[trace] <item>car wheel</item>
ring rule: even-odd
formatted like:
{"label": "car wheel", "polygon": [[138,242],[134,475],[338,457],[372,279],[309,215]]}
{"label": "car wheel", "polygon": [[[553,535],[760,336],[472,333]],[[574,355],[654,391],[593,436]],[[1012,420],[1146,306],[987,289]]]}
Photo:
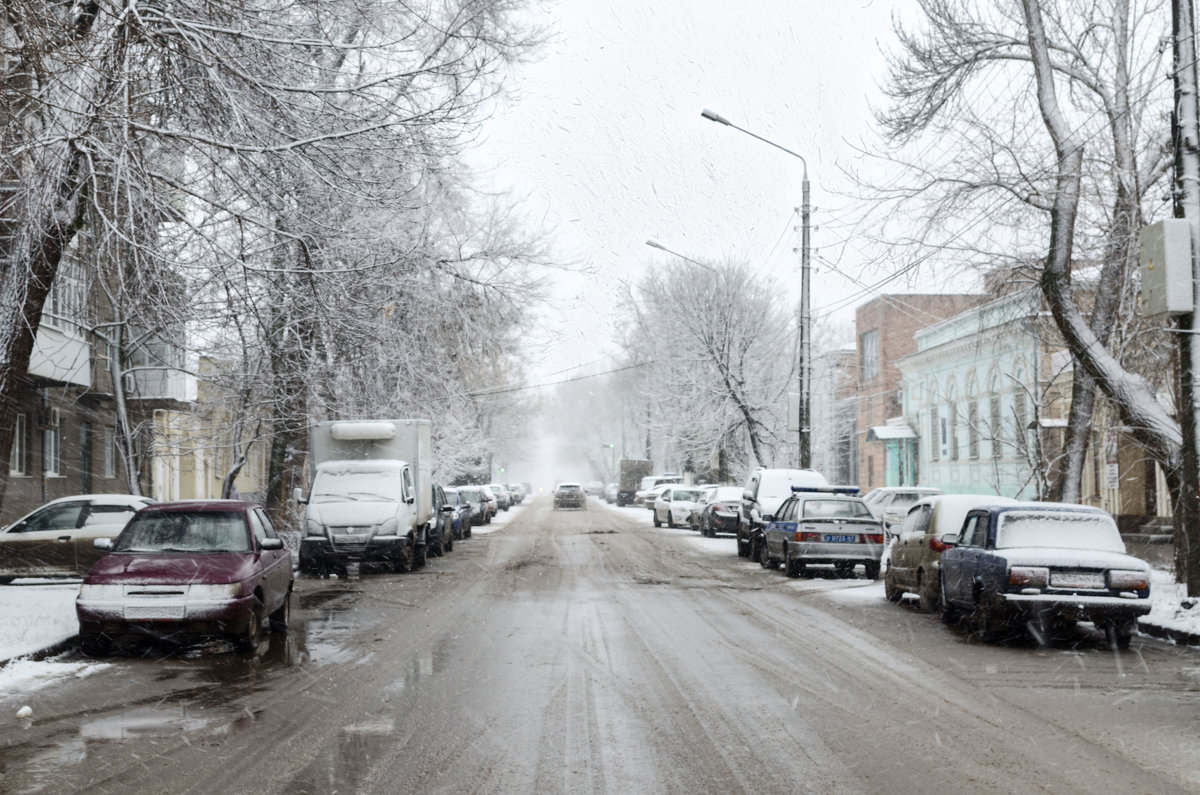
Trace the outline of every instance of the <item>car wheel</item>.
{"label": "car wheel", "polygon": [[917,591],[919,598],[920,607],[923,612],[934,614],[938,612],[941,602],[940,594],[936,584],[932,585],[928,582],[923,571],[919,571],[917,577]]}
{"label": "car wheel", "polygon": [[417,544],[413,551],[413,568],[415,569],[425,566],[427,562],[427,548],[425,544]]}
{"label": "car wheel", "polygon": [[944,580],[939,574],[939,586],[941,610],[940,617],[942,623],[948,626],[953,625],[958,622],[960,615],[958,608],[951,604],[947,597]]}
{"label": "car wheel", "polygon": [[81,650],[86,654],[90,656],[98,656],[106,654],[111,650],[112,644],[112,637],[102,632],[90,633],[84,633],[80,632],[80,642]]}
{"label": "car wheel", "polygon": [[262,602],[256,595],[250,616],[245,627],[235,638],[235,645],[240,652],[250,652],[256,649],[261,638],[263,630]]}
{"label": "car wheel", "polygon": [[269,622],[270,633],[280,634],[288,632],[290,616],[290,606],[291,590],[290,586],[283,603],[280,607],[269,616]]}
{"label": "car wheel", "polygon": [[770,554],[769,548],[764,538],[758,542],[759,560],[761,567],[765,569],[778,569],[781,563],[778,559],[772,558]]}
{"label": "car wheel", "polygon": [[1106,635],[1107,645],[1110,650],[1126,649],[1130,646],[1132,635],[1136,627],[1136,619],[1124,621],[1114,619],[1104,622],[1103,629]]}
{"label": "car wheel", "polygon": [[444,552],[452,551],[454,544],[454,537],[452,533],[451,535],[446,541],[444,545]]}
{"label": "car wheel", "polygon": [[657,528],[661,526],[661,522],[659,518],[656,509],[653,513],[653,526]]}
{"label": "car wheel", "polygon": [[846,561],[839,561],[834,564],[835,572],[839,578],[845,579],[852,578],[854,573],[854,564]]}
{"label": "car wheel", "polygon": [[884,573],[884,586],[885,596],[888,601],[894,603],[898,603],[902,598],[904,592],[896,586],[892,572],[890,568]]}
{"label": "car wheel", "polygon": [[748,541],[741,536],[739,534],[736,539],[736,550],[739,557],[747,558],[750,557],[750,545]]}
{"label": "car wheel", "polygon": [[873,581],[878,579],[880,571],[880,564],[877,562],[872,561],[864,563],[864,570],[866,578]]}
{"label": "car wheel", "polygon": [[6,577],[0,577],[0,585],[6,585],[10,584],[14,581],[15,577],[4,576]]}
{"label": "car wheel", "polygon": [[987,643],[998,643],[1005,639],[1010,633],[1010,626],[999,616],[981,599],[977,605],[972,618],[980,638]]}
{"label": "car wheel", "polygon": [[786,576],[790,578],[798,578],[805,568],[805,563],[801,560],[792,559],[791,554],[790,547],[785,544],[784,551],[784,564]]}
{"label": "car wheel", "polygon": [[463,535],[464,533],[464,538],[471,538],[472,534],[472,527],[469,521],[464,526]]}
{"label": "car wheel", "polygon": [[427,554],[436,557],[442,557],[444,554],[444,546],[442,540],[439,538],[436,543],[433,543],[427,546]]}

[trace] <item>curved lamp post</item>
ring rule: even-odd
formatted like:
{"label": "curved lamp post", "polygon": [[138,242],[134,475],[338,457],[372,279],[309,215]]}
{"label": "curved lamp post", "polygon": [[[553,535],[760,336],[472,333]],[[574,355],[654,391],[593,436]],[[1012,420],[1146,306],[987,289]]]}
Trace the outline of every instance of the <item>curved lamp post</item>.
{"label": "curved lamp post", "polygon": [[800,468],[811,468],[811,427],[810,416],[811,368],[810,345],[811,328],[810,305],[810,186],[807,171],[807,162],[803,156],[772,141],[732,123],[716,112],[704,108],[701,117],[737,130],[799,159],[803,164],[801,217],[802,225],[801,258],[801,291],[799,363],[799,415],[798,419],[799,433],[798,456]]}

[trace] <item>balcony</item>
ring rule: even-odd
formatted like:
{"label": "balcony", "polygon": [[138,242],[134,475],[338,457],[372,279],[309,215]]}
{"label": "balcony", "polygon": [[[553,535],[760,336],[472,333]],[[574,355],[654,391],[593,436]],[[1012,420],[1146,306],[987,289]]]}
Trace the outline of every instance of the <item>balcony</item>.
{"label": "balcony", "polygon": [[177,369],[162,367],[139,367],[125,374],[125,390],[129,399],[148,401],[165,401],[181,403],[195,402],[196,396],[196,379],[194,375]]}

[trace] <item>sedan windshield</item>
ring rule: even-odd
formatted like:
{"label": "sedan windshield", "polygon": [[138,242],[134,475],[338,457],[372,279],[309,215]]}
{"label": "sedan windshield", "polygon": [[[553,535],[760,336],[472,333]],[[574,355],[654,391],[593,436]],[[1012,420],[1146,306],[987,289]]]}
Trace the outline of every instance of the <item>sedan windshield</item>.
{"label": "sedan windshield", "polygon": [[1126,551],[1115,522],[1108,515],[1077,512],[1027,511],[1005,511],[1000,516],[996,541],[996,548],[1032,547],[1111,551],[1122,553]]}
{"label": "sedan windshield", "polygon": [[143,553],[155,552],[250,552],[250,544],[246,521],[241,513],[226,511],[197,511],[193,512],[160,512],[144,513],[135,517],[117,539],[113,550],[119,552]]}

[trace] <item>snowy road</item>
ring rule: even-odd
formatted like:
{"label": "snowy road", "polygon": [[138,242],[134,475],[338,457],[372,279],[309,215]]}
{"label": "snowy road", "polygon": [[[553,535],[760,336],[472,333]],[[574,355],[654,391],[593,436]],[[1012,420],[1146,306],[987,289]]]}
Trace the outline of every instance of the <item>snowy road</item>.
{"label": "snowy road", "polygon": [[[552,512],[545,498],[511,513],[506,527],[466,542],[419,574],[363,576],[359,581],[298,580],[291,636],[271,639],[255,657],[227,654],[109,659],[90,676],[62,680],[31,695],[0,693],[0,791],[7,792],[583,792],[1200,792],[1200,657],[1142,637],[1120,655],[1098,648],[1099,635],[1082,629],[1071,643],[1042,651],[1028,642],[989,646],[906,605],[887,605],[877,583],[819,578],[791,580],[734,556],[732,539],[701,539],[684,530],[652,529],[647,512],[593,506],[587,512]],[[12,717],[24,702],[34,708],[31,721]]]}

